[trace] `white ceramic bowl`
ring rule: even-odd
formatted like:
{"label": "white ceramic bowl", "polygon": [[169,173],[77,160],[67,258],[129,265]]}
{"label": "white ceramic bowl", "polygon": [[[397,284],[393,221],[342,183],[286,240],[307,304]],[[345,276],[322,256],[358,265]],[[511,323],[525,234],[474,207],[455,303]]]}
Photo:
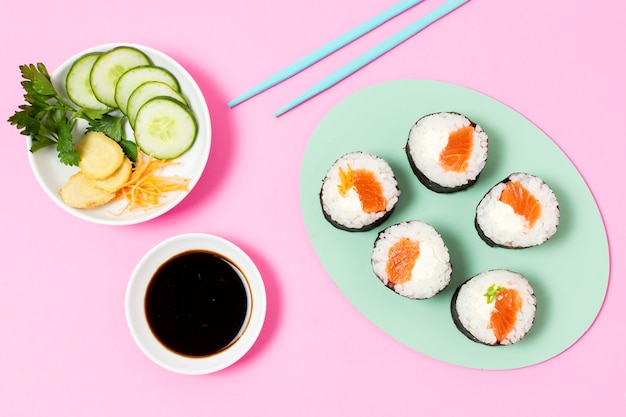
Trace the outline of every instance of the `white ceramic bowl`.
{"label": "white ceramic bowl", "polygon": [[[169,211],[182,201],[196,184],[205,168],[210,151],[212,134],[210,116],[204,96],[195,80],[179,63],[163,53],[145,46],[128,43],[117,43],[97,46],[83,51],[70,58],[51,73],[52,82],[59,94],[66,96],[64,84],[67,73],[75,60],[86,53],[99,51],[103,52],[122,45],[138,48],[149,56],[154,64],[166,68],[178,79],[182,93],[188,102],[196,118],[198,125],[198,132],[196,140],[192,148],[176,160],[178,164],[168,167],[159,173],[166,175],[179,175],[190,180],[187,192],[170,193],[162,205],[146,211],[141,210],[119,214],[124,206],[126,201],[113,202],[94,209],[75,209],[64,204],[59,195],[59,190],[67,180],[79,168],[66,166],[59,161],[55,146],[49,146],[32,153],[28,151],[31,166],[36,177],[43,189],[54,202],[74,216],[95,223],[109,225],[126,225],[139,223],[153,219]],[[82,120],[77,123],[74,132],[75,142],[81,137],[87,124]],[[127,122],[126,127],[126,139],[134,140],[133,133]],[[28,139],[28,150],[31,144]]]}
{"label": "white ceramic bowl", "polygon": [[[195,375],[212,373],[223,369],[233,364],[245,355],[257,340],[264,323],[266,311],[266,293],[261,275],[256,266],[246,253],[233,243],[217,236],[193,233],[179,235],[168,239],[155,246],[142,258],[132,273],[126,292],[125,305],[127,322],[131,333],[139,348],[153,361],[164,368],[177,373]],[[221,255],[229,260],[238,267],[245,279],[250,295],[248,322],[243,326],[243,332],[235,342],[226,348],[210,356],[200,357],[193,357],[181,355],[167,348],[155,337],[146,318],[144,302],[147,288],[154,274],[159,267],[174,256],[191,250],[206,250]]]}

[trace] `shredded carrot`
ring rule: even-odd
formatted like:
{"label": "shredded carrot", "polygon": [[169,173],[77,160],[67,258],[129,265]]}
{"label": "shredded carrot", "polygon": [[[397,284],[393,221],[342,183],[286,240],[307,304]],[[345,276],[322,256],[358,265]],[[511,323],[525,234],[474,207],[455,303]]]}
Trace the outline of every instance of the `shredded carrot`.
{"label": "shredded carrot", "polygon": [[164,194],[169,192],[178,191],[187,191],[188,187],[189,179],[178,176],[170,176],[156,175],[157,171],[167,166],[177,164],[173,161],[156,159],[151,156],[147,156],[145,160],[142,156],[139,156],[137,163],[133,168],[128,180],[117,192],[115,199],[126,199],[127,203],[120,213],[141,209],[147,209],[156,207],[163,204]]}

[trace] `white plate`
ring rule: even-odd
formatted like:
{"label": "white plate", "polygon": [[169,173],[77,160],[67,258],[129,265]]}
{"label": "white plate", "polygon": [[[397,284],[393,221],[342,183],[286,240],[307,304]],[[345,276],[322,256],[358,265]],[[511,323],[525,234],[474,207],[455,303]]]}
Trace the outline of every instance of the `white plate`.
{"label": "white plate", "polygon": [[[95,223],[109,225],[129,225],[147,221],[166,213],[182,201],[196,184],[205,168],[210,150],[212,134],[210,116],[205,99],[198,85],[190,74],[177,62],[163,53],[145,46],[125,43],[123,44],[105,44],[82,51],[61,64],[51,75],[53,84],[60,94],[65,95],[64,81],[68,71],[75,60],[84,54],[98,51],[103,52],[122,45],[138,48],[149,56],[155,65],[168,69],[179,81],[182,93],[189,103],[198,123],[198,132],[196,140],[191,149],[175,160],[179,163],[161,170],[162,175],[178,175],[190,180],[187,192],[168,193],[164,204],[152,209],[120,213],[127,202],[121,200],[93,209],[76,209],[66,206],[60,198],[59,191],[68,179],[79,168],[66,166],[59,161],[55,145],[30,153],[30,139],[28,143],[28,154],[34,174],[44,190],[52,200],[69,213],[79,218]],[[83,135],[86,122],[79,121],[73,134],[76,141]],[[127,139],[134,140],[132,130],[127,124],[126,131]]]}
{"label": "white plate", "polygon": [[[150,250],[137,265],[131,276],[127,289],[125,303],[127,321],[131,334],[142,351],[156,363],[164,368],[177,373],[195,375],[213,373],[232,365],[245,355],[256,341],[262,329],[266,313],[266,294],[262,277],[256,266],[246,253],[233,243],[222,238],[207,234],[192,233],[175,236],[162,242]],[[251,309],[248,323],[238,340],[220,352],[211,356],[198,358],[182,356],[173,352],[165,347],[155,338],[146,319],[144,303],[146,290],[156,270],[165,262],[175,255],[191,250],[208,250],[221,255],[237,265],[245,277],[250,291]]]}

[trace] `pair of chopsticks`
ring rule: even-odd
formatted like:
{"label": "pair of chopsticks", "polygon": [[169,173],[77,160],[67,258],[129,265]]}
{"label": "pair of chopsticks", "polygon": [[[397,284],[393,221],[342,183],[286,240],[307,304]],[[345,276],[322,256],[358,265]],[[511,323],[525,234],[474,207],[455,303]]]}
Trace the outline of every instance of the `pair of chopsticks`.
{"label": "pair of chopsticks", "polygon": [[[431,24],[458,8],[470,0],[449,0],[432,11],[329,75],[275,112],[274,116],[278,117],[319,94],[333,86],[416,34]],[[401,1],[309,54],[278,72],[228,103],[231,108],[253,97],[300,72],[391,19],[423,1],[424,0],[401,0]]]}

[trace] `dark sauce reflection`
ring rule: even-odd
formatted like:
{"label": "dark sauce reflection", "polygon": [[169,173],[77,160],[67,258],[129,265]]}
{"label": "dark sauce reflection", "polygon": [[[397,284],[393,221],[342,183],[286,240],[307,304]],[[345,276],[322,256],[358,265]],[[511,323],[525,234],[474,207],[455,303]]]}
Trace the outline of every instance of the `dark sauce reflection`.
{"label": "dark sauce reflection", "polygon": [[198,357],[209,356],[218,352],[229,346],[239,335],[246,321],[248,306],[248,299],[242,277],[238,268],[229,261],[210,251],[192,250],[174,256],[158,268],[148,286],[145,301],[145,310],[148,323],[153,333],[162,344],[172,351],[187,356]]}

